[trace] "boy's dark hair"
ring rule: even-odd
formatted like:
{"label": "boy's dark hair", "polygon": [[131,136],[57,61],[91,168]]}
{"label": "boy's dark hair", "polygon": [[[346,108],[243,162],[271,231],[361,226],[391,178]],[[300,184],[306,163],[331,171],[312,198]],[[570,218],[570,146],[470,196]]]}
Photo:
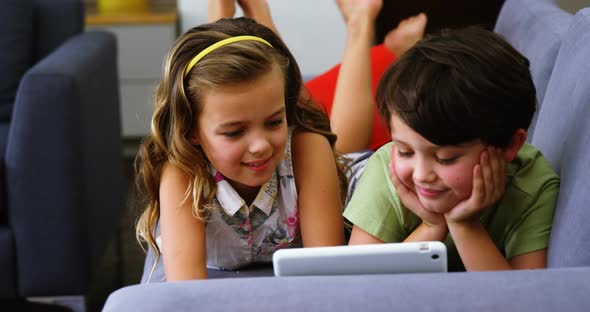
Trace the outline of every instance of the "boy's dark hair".
{"label": "boy's dark hair", "polygon": [[518,128],[528,129],[536,107],[536,93],[529,69],[529,61],[496,33],[477,27],[470,27],[457,30],[443,30],[440,34],[427,37],[410,49],[393,65],[384,73],[377,90],[377,105],[380,113],[386,120],[389,128],[392,113],[426,139],[436,145],[454,145],[478,139],[495,146],[502,147],[508,145],[512,136]]}

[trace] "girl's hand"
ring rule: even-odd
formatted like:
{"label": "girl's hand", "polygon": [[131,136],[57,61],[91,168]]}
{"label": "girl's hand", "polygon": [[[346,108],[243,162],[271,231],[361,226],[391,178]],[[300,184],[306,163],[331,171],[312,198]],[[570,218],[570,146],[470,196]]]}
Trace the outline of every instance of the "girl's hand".
{"label": "girl's hand", "polygon": [[420,217],[425,225],[432,227],[446,227],[446,222],[443,214],[439,214],[431,212],[425,209],[419,200],[417,194],[403,184],[397,175],[394,169],[395,147],[392,145],[390,153],[391,153],[389,167],[390,177],[394,186],[395,187],[400,198],[405,207]]}
{"label": "girl's hand", "polygon": [[480,164],[476,165],[473,170],[473,187],[471,195],[468,199],[462,201],[455,207],[444,215],[445,218],[448,223],[457,223],[473,221],[478,218],[483,211],[497,203],[503,195],[505,190],[505,163],[500,148],[489,147],[483,151],[480,157]]}

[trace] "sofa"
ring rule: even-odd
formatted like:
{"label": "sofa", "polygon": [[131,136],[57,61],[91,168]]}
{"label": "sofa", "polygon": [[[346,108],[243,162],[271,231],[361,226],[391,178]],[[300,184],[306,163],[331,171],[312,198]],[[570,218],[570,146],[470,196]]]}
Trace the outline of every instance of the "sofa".
{"label": "sofa", "polygon": [[85,296],[89,291],[93,274],[109,242],[115,237],[120,217],[125,210],[125,191],[120,128],[116,41],[113,35],[103,32],[84,32],[84,3],[80,0],[4,0],[0,12],[0,137],[0,289],[0,311],[4,303],[31,297]]}
{"label": "sofa", "polygon": [[[220,276],[226,278],[194,281],[132,285],[118,290],[109,296],[103,311],[124,311],[131,310],[164,311],[171,309],[175,311],[229,311],[248,308],[259,311],[504,311],[590,311],[590,228],[587,224],[590,219],[590,126],[587,121],[590,111],[590,81],[585,75],[590,69],[590,8],[586,8],[573,15],[563,12],[552,0],[506,0],[495,28],[531,60],[531,69],[542,100],[531,142],[538,146],[561,177],[561,186],[548,253],[548,268],[543,270],[373,275],[283,277],[253,276],[246,271]],[[521,29],[512,31],[505,23]]]}

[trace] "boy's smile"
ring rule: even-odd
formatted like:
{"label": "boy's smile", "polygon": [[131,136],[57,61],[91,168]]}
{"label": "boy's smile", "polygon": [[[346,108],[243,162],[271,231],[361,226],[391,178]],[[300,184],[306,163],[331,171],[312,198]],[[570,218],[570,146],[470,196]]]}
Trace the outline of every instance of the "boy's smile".
{"label": "boy's smile", "polygon": [[223,175],[242,197],[255,195],[259,187],[271,179],[272,175],[282,158],[287,140],[287,128],[284,93],[284,80],[283,73],[278,66],[274,66],[272,70],[253,81],[241,83],[206,92],[201,101],[202,107],[199,119],[198,133],[195,140],[202,148],[213,166]]}
{"label": "boy's smile", "polygon": [[454,146],[437,146],[427,140],[408,126],[396,115],[392,115],[391,121],[392,137],[394,144],[393,152],[391,156],[394,171],[404,185],[410,190],[414,192],[425,209],[437,213],[444,213],[449,211],[461,201],[468,198],[471,194],[473,185],[473,169],[479,162],[480,156],[485,147],[480,141],[474,141]]}
{"label": "boy's smile", "polygon": [[419,187],[420,186],[416,185],[416,191],[420,196],[428,198],[435,198],[440,196],[443,192],[443,190],[437,190]]}

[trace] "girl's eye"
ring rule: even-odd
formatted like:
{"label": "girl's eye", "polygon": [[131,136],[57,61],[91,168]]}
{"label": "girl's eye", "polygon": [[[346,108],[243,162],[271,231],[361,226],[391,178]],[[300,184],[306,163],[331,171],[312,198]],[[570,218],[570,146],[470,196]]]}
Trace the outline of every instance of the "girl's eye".
{"label": "girl's eye", "polygon": [[269,122],[269,126],[273,127],[277,127],[281,125],[283,123],[283,119],[281,118],[282,119],[273,120]]}
{"label": "girl's eye", "polygon": [[242,134],[244,132],[241,130],[236,130],[238,131],[234,131],[226,132],[222,133],[222,135],[227,137],[230,138],[235,138]]}
{"label": "girl's eye", "polygon": [[459,157],[444,158],[440,158],[435,156],[437,162],[443,165],[449,165],[454,163],[458,158]]}

